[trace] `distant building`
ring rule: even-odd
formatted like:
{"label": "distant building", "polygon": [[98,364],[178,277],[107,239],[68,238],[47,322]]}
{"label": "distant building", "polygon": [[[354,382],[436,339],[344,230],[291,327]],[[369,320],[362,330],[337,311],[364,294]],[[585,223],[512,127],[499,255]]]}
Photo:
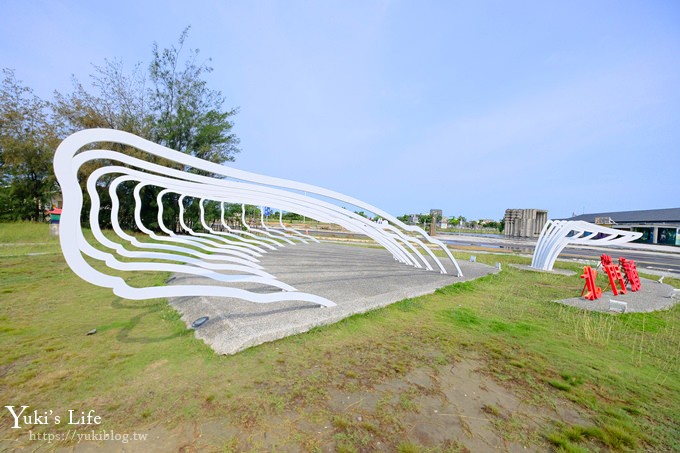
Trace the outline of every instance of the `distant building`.
{"label": "distant building", "polygon": [[530,238],[538,238],[542,230],[548,219],[548,211],[535,209],[507,209],[505,212],[504,221],[505,225],[504,230],[504,235],[509,237]]}
{"label": "distant building", "polygon": [[635,242],[680,246],[680,208],[670,208],[668,209],[659,209],[635,211],[609,212],[578,215],[564,220],[581,220],[610,227],[616,229],[631,231],[642,232],[643,236]]}

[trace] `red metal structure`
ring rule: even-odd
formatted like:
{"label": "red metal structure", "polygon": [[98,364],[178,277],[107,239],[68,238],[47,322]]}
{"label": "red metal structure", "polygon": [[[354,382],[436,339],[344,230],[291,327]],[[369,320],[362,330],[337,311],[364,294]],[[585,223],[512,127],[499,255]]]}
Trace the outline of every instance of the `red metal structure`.
{"label": "red metal structure", "polygon": [[605,254],[604,254],[602,255],[601,256],[601,264],[603,267],[603,269],[605,265],[611,265],[612,263],[612,259],[609,255]]}
{"label": "red metal structure", "polygon": [[636,267],[634,260],[627,260],[621,256],[619,259],[619,263],[625,274],[627,280],[630,285],[631,291],[635,292],[641,289],[641,283]]}
{"label": "red metal structure", "polygon": [[[618,265],[613,263],[611,258],[609,255],[603,254],[601,257],[601,262],[603,269],[607,274],[609,281],[609,285],[612,289],[613,294],[616,296],[620,294],[626,294],[626,284],[624,280]],[[619,290],[616,285],[617,281],[619,284],[621,289]]]}
{"label": "red metal structure", "polygon": [[602,289],[596,286],[597,271],[589,266],[584,266],[584,273],[580,277],[585,279],[585,284],[583,289],[581,295],[582,296],[589,300],[593,300],[598,299],[602,296]]}

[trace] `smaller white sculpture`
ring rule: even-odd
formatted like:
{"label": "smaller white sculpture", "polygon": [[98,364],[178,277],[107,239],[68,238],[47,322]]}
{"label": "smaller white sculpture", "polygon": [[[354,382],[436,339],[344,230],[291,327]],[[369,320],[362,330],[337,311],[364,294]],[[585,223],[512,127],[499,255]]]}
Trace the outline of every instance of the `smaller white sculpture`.
{"label": "smaller white sculpture", "polygon": [[633,241],[641,237],[642,233],[614,229],[593,224],[583,221],[573,221],[549,220],[544,226],[537,242],[531,265],[532,268],[548,271],[552,270],[557,257],[566,246],[573,244],[605,246],[616,245]]}

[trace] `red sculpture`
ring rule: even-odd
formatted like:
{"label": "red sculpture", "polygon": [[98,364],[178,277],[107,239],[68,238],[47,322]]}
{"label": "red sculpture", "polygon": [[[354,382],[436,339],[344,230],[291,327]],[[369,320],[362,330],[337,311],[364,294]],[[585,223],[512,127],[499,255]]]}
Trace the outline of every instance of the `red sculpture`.
{"label": "red sculpture", "polygon": [[620,256],[619,261],[621,267],[624,271],[627,280],[630,285],[631,291],[636,292],[641,288],[641,283],[636,267],[634,260],[627,260]]}
{"label": "red sculpture", "polygon": [[[596,286],[597,271],[589,266],[584,266],[584,273],[580,277],[585,279],[585,284],[583,289],[581,295],[582,296],[589,300],[593,300],[601,298],[602,293],[602,289]],[[588,292],[584,295],[587,288]]]}
{"label": "red sculpture", "polygon": [[[609,285],[612,289],[614,295],[626,294],[626,285],[618,265],[614,264],[609,264],[605,265],[602,265],[609,279]],[[620,286],[620,290],[617,288],[616,283],[618,282]]]}

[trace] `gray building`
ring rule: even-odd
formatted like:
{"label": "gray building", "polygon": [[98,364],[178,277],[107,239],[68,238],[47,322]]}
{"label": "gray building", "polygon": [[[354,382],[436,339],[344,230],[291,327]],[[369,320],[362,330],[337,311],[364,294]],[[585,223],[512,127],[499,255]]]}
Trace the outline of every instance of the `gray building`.
{"label": "gray building", "polygon": [[586,214],[572,217],[565,220],[581,220],[617,229],[631,231],[642,232],[643,236],[635,242],[680,246],[680,208],[669,208],[667,209],[657,209],[636,211],[609,212]]}
{"label": "gray building", "polygon": [[548,220],[548,211],[536,209],[506,209],[504,219],[504,235],[509,237],[532,238],[538,238],[544,226]]}

